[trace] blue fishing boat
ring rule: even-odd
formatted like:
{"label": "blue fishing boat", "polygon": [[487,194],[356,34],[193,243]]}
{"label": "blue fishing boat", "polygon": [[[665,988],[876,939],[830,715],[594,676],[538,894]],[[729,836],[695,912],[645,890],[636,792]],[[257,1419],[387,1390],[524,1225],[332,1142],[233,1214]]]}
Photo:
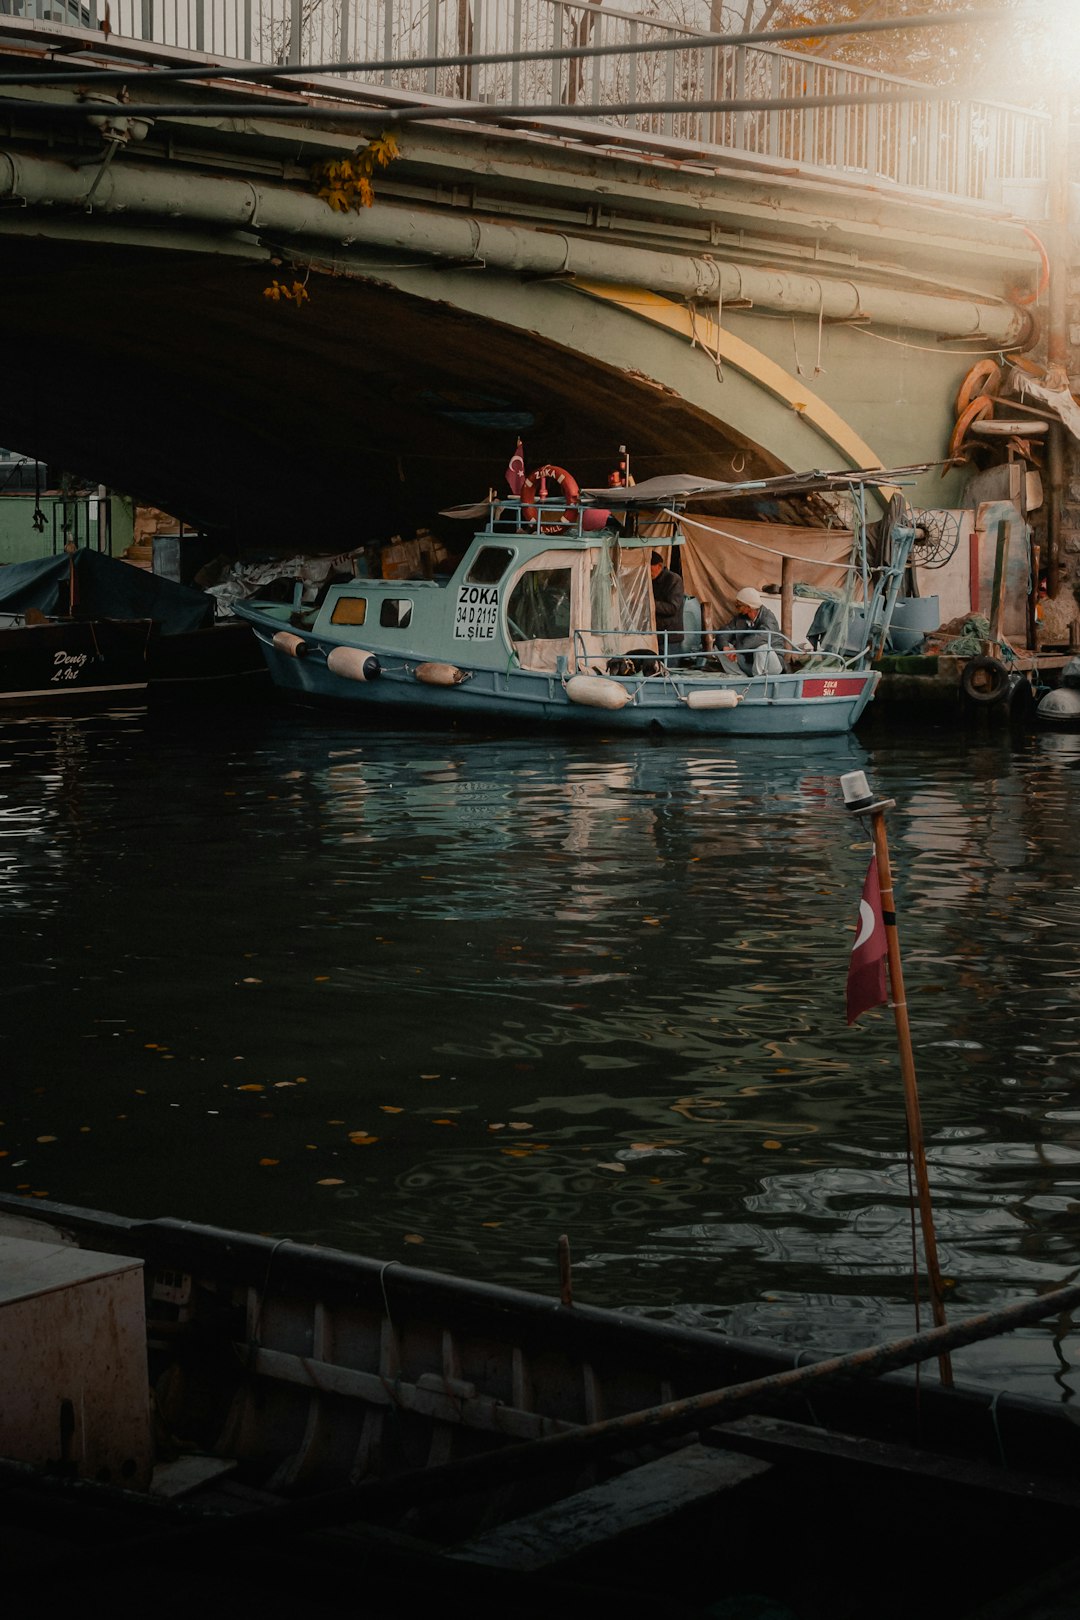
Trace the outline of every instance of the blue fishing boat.
{"label": "blue fishing boat", "polygon": [[353,578],[330,585],[316,602],[306,602],[298,585],[291,601],[254,598],[236,604],[235,613],[252,624],[276,685],[297,698],[351,703],[359,713],[420,714],[428,720],[541,725],[637,732],[656,730],[712,736],[836,735],[851,730],[870,701],[880,676],[871,666],[872,651],[883,643],[917,531],[890,517],[884,561],[868,565],[865,522],[856,523],[828,634],[811,652],[778,630],[755,635],[740,649],[737,631],[715,644],[696,626],[658,632],[649,565],[653,549],[681,546],[683,510],[691,497],[799,494],[887,485],[898,475],[874,472],[800,475],[735,484],[686,477],[660,478],[622,489],[581,490],[563,469],[546,466],[528,479],[519,498],[498,497],[451,515],[481,517],[481,525],[446,579]]}

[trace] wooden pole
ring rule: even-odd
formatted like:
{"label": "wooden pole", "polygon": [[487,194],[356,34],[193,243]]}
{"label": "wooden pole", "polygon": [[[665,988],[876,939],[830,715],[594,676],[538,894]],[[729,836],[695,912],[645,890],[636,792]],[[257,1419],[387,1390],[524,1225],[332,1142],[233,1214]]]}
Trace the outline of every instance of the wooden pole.
{"label": "wooden pole", "polygon": [[1010,525],[1006,520],[998,521],[994,575],[989,626],[987,652],[992,655],[1000,650],[1002,618],[1003,614],[1010,533]]}
{"label": "wooden pole", "polygon": [[785,556],[782,561],[781,606],[781,630],[789,647],[792,642],[793,608],[794,592],[794,559]]}
{"label": "wooden pole", "polygon": [[[909,1145],[914,1166],[927,1272],[934,1324],[940,1328],[946,1324],[923,1134],[901,959],[884,811],[891,801],[884,801],[870,810],[886,939],[888,968],[904,1089]],[[942,1385],[951,1388],[953,1381],[950,1358],[946,1350],[937,1358]]]}

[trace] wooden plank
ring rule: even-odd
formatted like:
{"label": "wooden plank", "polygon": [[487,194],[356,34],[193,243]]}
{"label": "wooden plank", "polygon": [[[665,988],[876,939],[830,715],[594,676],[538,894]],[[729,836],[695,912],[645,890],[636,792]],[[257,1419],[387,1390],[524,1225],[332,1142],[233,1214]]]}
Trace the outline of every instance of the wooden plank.
{"label": "wooden plank", "polygon": [[878,1441],[760,1415],[754,1415],[727,1425],[719,1426],[702,1434],[702,1445],[719,1447],[723,1456],[735,1451],[775,1464],[800,1460],[817,1467],[824,1458],[847,1466],[902,1476],[914,1481],[933,1480],[968,1492],[1021,1498],[1071,1508],[1080,1508],[1080,1488],[1052,1477],[961,1459],[896,1443]]}
{"label": "wooden plank", "polygon": [[647,1527],[658,1526],[683,1510],[769,1471],[769,1463],[693,1443],[667,1457],[652,1462],[501,1527],[454,1550],[453,1558],[519,1571],[540,1571]]}

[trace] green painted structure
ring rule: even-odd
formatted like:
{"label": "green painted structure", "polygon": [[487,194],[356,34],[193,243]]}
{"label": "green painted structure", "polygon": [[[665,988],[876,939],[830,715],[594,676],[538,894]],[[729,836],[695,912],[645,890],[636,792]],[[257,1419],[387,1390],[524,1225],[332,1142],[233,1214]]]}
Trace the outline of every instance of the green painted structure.
{"label": "green painted structure", "polygon": [[[38,503],[33,494],[22,493],[0,495],[0,564],[28,561],[57,554],[63,550],[66,535],[70,534],[77,545],[103,550],[118,557],[132,544],[134,521],[133,503],[128,498],[113,494],[98,500],[67,501],[55,492],[43,493]],[[40,528],[34,522],[35,511],[45,520]]]}

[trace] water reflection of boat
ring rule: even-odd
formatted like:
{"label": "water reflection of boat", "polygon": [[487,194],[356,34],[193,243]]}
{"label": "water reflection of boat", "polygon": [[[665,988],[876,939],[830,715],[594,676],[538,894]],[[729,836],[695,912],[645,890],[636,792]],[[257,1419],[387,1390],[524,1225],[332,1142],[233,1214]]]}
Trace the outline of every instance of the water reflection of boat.
{"label": "water reflection of boat", "polygon": [[[889,1564],[889,1590],[875,1598],[875,1613],[900,1620],[925,1591],[926,1574],[910,1547],[940,1512],[952,1555],[933,1576],[941,1612],[970,1613],[973,1603],[1068,1554],[1079,1500],[1075,1484],[1080,1435],[1064,1407],[999,1393],[914,1384],[889,1372],[927,1351],[926,1336],[828,1361],[571,1302],[568,1265],[560,1301],[319,1248],[169,1220],[134,1221],[3,1195],[1,1326],[12,1398],[0,1413],[5,1508],[38,1533],[6,1551],[5,1590],[42,1595],[52,1581],[145,1580],[168,1568],[170,1595],[220,1590],[234,1574],[247,1596],[362,1564],[367,1614],[397,1614],[417,1584],[476,1597],[494,1590],[520,1614],[549,1614],[557,1576],[563,1608],[602,1581],[607,1603],[621,1611],[704,1612],[705,1602],[757,1600],[730,1613],[765,1612],[838,1613],[801,1601],[856,1537],[863,1555]],[[986,1317],[965,1329],[971,1343],[1067,1305],[1076,1288]],[[714,1527],[722,1512],[725,1555],[717,1559]]]}
{"label": "water reflection of boat", "polygon": [[212,597],[104,554],[82,548],[73,552],[0,568],[0,704],[111,700],[193,694],[266,677],[264,664],[249,629],[232,621],[216,624]]}
{"label": "water reflection of boat", "polygon": [[[449,579],[354,579],[333,584],[311,605],[297,588],[291,603],[265,598],[237,602],[235,612],[254,626],[275,683],[293,695],[351,703],[358,711],[418,712],[430,719],[504,721],[521,729],[538,723],[618,731],[668,730],[710,736],[837,735],[850,730],[873,695],[879,676],[870,666],[870,645],[884,641],[915,535],[899,521],[888,523],[888,543],[876,571],[867,566],[865,521],[855,527],[856,559],[839,565],[849,592],[834,614],[828,640],[811,652],[781,633],[756,634],[741,660],[715,655],[699,628],[658,632],[648,566],[654,547],[683,544],[681,509],[695,495],[819,494],[885,482],[890,475],[872,474],[811,475],[738,484],[670,477],[616,490],[573,492],[571,499],[493,500],[468,512],[486,517]],[[857,642],[849,648],[851,626],[858,622]]]}

